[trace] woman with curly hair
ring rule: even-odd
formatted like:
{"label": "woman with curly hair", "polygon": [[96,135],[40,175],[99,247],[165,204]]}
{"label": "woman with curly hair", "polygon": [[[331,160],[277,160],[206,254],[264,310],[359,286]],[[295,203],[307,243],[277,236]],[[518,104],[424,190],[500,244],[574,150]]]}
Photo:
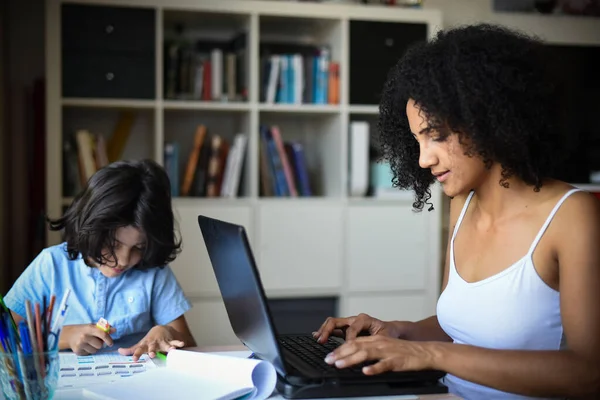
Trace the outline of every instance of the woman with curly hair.
{"label": "woman with curly hair", "polygon": [[[432,41],[412,47],[391,71],[383,91],[380,107],[380,132],[384,157],[390,162],[396,187],[415,190],[414,208],[421,211],[429,202],[431,185],[437,181],[451,199],[449,239],[441,294],[437,306],[437,315],[417,322],[380,320],[365,314],[344,318],[328,318],[313,336],[322,343],[331,335],[345,335],[346,342],[324,360],[341,368],[373,360],[362,371],[369,375],[390,371],[433,369],[447,372],[443,380],[450,392],[467,399],[512,399],[599,396],[600,386],[600,203],[594,196],[553,178],[560,165],[564,146],[557,102],[559,98],[557,86],[546,71],[545,47],[537,39],[497,26],[483,24],[440,31]],[[363,330],[371,335],[358,337]]]}

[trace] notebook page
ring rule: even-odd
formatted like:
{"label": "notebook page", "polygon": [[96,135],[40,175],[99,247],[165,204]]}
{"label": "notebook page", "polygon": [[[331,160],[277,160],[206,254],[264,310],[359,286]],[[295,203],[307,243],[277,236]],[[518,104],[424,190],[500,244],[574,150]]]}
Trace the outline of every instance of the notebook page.
{"label": "notebook page", "polygon": [[172,370],[165,368],[160,368],[107,385],[96,385],[83,389],[84,399],[109,400],[128,400],[132,399],[159,400],[169,399],[186,400],[208,399],[215,400],[235,400],[242,397],[246,399],[257,391],[251,387],[233,387],[226,381],[217,381],[199,377],[191,373]]}
{"label": "notebook page", "polygon": [[146,353],[137,361],[133,361],[131,356],[123,356],[115,351],[103,351],[93,355],[81,356],[71,352],[59,352],[60,368],[57,389],[66,389],[83,388],[95,384],[107,384],[139,374],[144,373],[149,370],[158,368],[153,361]]}
{"label": "notebook page", "polygon": [[216,381],[226,381],[234,387],[252,387],[256,388],[256,393],[251,399],[266,399],[271,395],[275,388],[277,377],[274,367],[269,363],[263,360],[251,359],[174,349],[167,354],[166,369],[192,373],[197,376]]}

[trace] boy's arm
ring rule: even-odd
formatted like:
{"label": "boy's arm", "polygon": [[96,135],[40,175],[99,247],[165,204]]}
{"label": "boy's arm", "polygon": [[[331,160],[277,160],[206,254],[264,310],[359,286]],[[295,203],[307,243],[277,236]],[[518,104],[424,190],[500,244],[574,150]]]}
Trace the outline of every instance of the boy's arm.
{"label": "boy's arm", "polygon": [[184,315],[180,316],[171,322],[166,325],[171,328],[175,331],[176,335],[175,334],[177,340],[181,340],[184,344],[185,347],[195,347],[196,343],[194,338],[190,330]]}
{"label": "boy's arm", "polygon": [[42,304],[44,296],[49,300],[49,285],[54,279],[54,270],[52,257],[46,250],[42,250],[20,275],[14,283],[4,298],[4,302],[11,313],[17,324],[26,317],[25,305],[27,300],[31,301],[32,306],[36,303]]}
{"label": "boy's arm", "polygon": [[151,309],[152,315],[155,325],[162,325],[170,328],[171,332],[176,339],[182,341],[185,347],[191,347],[196,346],[196,342],[190,330],[184,315],[192,306],[190,302],[185,295],[174,274],[169,266],[165,266],[156,276],[152,292]]}

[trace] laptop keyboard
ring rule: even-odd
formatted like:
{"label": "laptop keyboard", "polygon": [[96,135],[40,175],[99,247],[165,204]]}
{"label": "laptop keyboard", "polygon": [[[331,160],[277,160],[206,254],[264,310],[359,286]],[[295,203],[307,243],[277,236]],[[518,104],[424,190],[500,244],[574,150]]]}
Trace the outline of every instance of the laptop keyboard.
{"label": "laptop keyboard", "polygon": [[328,338],[327,343],[322,344],[317,342],[312,336],[288,336],[278,337],[280,345],[297,356],[317,370],[323,372],[350,373],[354,374],[358,373],[362,374],[362,365],[339,369],[332,365],[327,364],[324,360],[325,357],[339,346],[339,342]]}

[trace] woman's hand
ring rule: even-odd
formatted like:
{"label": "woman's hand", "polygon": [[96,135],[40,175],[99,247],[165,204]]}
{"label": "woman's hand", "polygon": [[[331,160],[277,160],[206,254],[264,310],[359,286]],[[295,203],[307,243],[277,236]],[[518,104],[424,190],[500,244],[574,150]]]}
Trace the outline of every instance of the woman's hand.
{"label": "woman's hand", "polygon": [[419,342],[407,341],[379,335],[375,336],[360,337],[350,342],[344,343],[326,357],[324,361],[339,368],[344,368],[368,361],[378,361],[371,365],[363,367],[362,372],[367,375],[374,375],[389,371],[411,371],[429,369],[433,368],[433,356],[432,342]]}
{"label": "woman's hand", "polygon": [[178,337],[177,332],[171,327],[164,325],[159,325],[152,328],[143,339],[142,339],[134,346],[127,348],[119,348],[118,352],[122,355],[133,355],[133,360],[136,361],[146,352],[151,358],[155,357],[157,351],[166,352],[172,349],[182,347],[185,345],[183,341],[175,339]]}
{"label": "woman's hand", "polygon": [[329,317],[317,331],[313,332],[313,336],[319,343],[325,343],[330,335],[341,337],[348,341],[356,338],[361,332],[366,331],[372,336],[376,335],[397,338],[404,335],[408,328],[411,322],[388,322],[380,320],[363,313],[358,315],[344,318],[335,318]]}
{"label": "woman's hand", "polygon": [[60,337],[60,342],[66,343],[66,345],[61,346],[59,342],[60,349],[69,348],[78,355],[87,355],[94,354],[105,346],[113,346],[113,340],[109,334],[115,334],[116,330],[113,326],[108,334],[91,323],[90,324],[72,325],[67,325],[63,327]]}

